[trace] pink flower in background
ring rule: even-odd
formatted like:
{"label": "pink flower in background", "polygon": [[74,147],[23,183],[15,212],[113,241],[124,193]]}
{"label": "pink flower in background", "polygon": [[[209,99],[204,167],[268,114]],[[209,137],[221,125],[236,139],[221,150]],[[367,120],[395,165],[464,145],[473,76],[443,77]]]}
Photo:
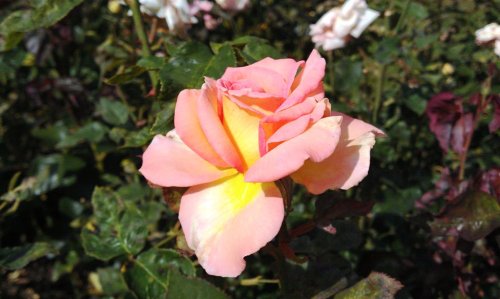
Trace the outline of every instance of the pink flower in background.
{"label": "pink flower in background", "polygon": [[315,49],[306,61],[267,58],[248,66],[235,68],[228,68],[220,79],[205,78],[205,82],[200,89],[183,90],[178,96],[175,114],[175,128],[165,136],[157,135],[144,153],[140,171],[152,184],[167,187],[189,187],[181,200],[179,217],[188,246],[194,250],[202,267],[211,275],[235,277],[245,269],[244,257],[254,253],[274,238],[278,232],[284,217],[284,205],[282,195],[274,182],[287,176],[304,185],[312,193],[319,194],[328,189],[347,189],[357,184],[367,175],[370,162],[370,151],[375,142],[375,137],[383,135],[382,131],[364,122],[336,112],[331,112],[329,100],[324,98],[323,85],[325,62]]}
{"label": "pink flower in background", "polygon": [[217,18],[214,17],[211,13],[214,3],[209,1],[199,0],[195,0],[191,5],[191,11],[192,15],[201,15],[203,19],[204,23],[204,25],[208,30],[212,30],[216,28],[221,22],[221,20]]}
{"label": "pink flower in background", "polygon": [[476,42],[479,44],[494,44],[494,51],[497,56],[500,56],[500,26],[496,23],[492,23],[480,29],[475,32],[476,38]]}
{"label": "pink flower in background", "polygon": [[358,38],[365,29],[379,16],[379,12],[376,11],[369,8],[364,0],[348,0],[340,7],[334,7],[320,18],[316,24],[310,25],[310,34],[312,37],[312,41],[319,47],[326,51],[344,47],[349,37],[349,35]]}
{"label": "pink flower in background", "polygon": [[217,4],[221,6],[224,10],[239,11],[245,9],[250,4],[250,0],[216,0]]}

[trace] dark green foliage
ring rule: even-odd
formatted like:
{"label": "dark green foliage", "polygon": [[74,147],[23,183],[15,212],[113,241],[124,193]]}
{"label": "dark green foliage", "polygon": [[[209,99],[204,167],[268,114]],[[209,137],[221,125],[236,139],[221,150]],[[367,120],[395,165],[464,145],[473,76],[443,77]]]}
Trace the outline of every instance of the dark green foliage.
{"label": "dark green foliage", "polygon": [[[202,20],[188,31],[188,39],[166,34],[164,20],[143,17],[153,56],[145,56],[127,6],[113,12],[108,7],[109,1],[54,0],[0,1],[0,298],[174,298],[390,298],[402,286],[395,298],[459,298],[461,291],[470,297],[499,298],[500,249],[498,169],[500,162],[498,132],[490,133],[500,90],[498,58],[490,47],[475,44],[474,31],[500,18],[499,0],[390,1],[370,0],[368,5],[382,14],[358,39],[351,39],[346,47],[323,55],[327,61],[325,92],[334,109],[374,124],[388,134],[373,147],[369,176],[349,191],[330,191],[317,197],[283,179],[280,185],[290,204],[286,222],[278,236],[257,254],[247,257],[247,269],[238,279],[212,278],[200,268],[187,246],[177,219],[178,200],[184,189],[152,189],[138,171],[143,150],[156,134],[165,134],[173,128],[175,100],[182,88],[200,88],[206,77],[219,78],[227,67],[243,66],[266,57],[289,57],[304,61],[313,48],[307,27],[340,1],[320,0],[307,1],[285,0],[253,1],[249,10],[221,17],[221,25],[211,32],[204,29]],[[469,147],[462,143],[450,144],[448,153],[443,153],[425,112],[431,97],[447,91],[463,99],[463,114],[475,115],[478,105],[472,96],[481,93],[483,101],[491,101],[480,112]],[[460,152],[467,158],[461,167]],[[447,130],[460,121],[456,117]],[[446,109],[440,117],[450,115]]]}

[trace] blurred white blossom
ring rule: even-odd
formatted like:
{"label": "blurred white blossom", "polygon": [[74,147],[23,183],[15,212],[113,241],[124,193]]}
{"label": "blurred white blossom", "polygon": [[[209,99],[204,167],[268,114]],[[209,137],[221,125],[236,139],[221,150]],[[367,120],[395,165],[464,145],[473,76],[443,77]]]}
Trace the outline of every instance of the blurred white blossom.
{"label": "blurred white blossom", "polygon": [[317,23],[310,25],[310,35],[312,36],[312,40],[316,45],[316,47],[321,47],[326,51],[344,47],[348,39],[349,35],[358,38],[361,34],[380,14],[380,13],[369,8],[364,0],[348,0],[340,7],[334,7],[319,19]]}
{"label": "blurred white blossom", "polygon": [[480,29],[475,32],[476,38],[476,42],[479,44],[494,44],[494,51],[497,56],[500,56],[500,26],[496,23],[491,23]]}
{"label": "blurred white blossom", "polygon": [[239,11],[244,9],[250,4],[250,0],[216,0],[217,4],[220,5],[223,9],[228,10],[235,11]]}
{"label": "blurred white blossom", "polygon": [[[143,13],[165,19],[169,30],[175,33],[182,33],[192,24],[197,23],[197,18],[190,12],[192,11],[187,0],[139,0],[140,9]],[[125,2],[122,0],[121,3]]]}

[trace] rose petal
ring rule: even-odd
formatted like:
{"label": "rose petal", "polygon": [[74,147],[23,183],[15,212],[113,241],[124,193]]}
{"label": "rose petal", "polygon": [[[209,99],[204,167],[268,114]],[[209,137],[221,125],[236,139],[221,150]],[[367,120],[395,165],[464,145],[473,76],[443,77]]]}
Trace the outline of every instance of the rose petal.
{"label": "rose petal", "polygon": [[283,110],[292,106],[302,101],[308,97],[315,97],[318,101],[324,97],[322,80],[325,74],[325,68],[326,62],[320,55],[317,50],[313,50],[306,62],[304,67],[297,76],[292,86],[292,93],[287,98],[285,102],[280,106],[279,110]]}
{"label": "rose petal", "polygon": [[284,217],[284,205],[278,189],[273,183],[246,183],[243,179],[243,175],[239,174],[228,179],[209,184],[192,187],[184,194],[181,200],[179,218],[189,247],[194,250],[202,267],[211,275],[234,277],[239,275],[245,268],[244,257],[254,253],[271,241],[278,232]]}
{"label": "rose petal", "polygon": [[379,17],[380,13],[377,11],[367,8],[369,9],[364,10],[362,14],[358,17],[360,18],[357,23],[355,27],[352,29],[350,33],[353,37],[358,38],[365,29],[374,21]]}
{"label": "rose petal", "polygon": [[382,137],[387,135],[381,130],[372,125],[358,119],[353,118],[345,114],[338,112],[331,112],[331,116],[342,116],[342,123],[341,128],[342,132],[341,136],[341,140],[353,140],[369,132],[373,133],[378,137]]}
{"label": "rose petal", "polygon": [[229,137],[239,152],[239,153],[243,160],[243,169],[247,169],[251,165],[260,157],[259,146],[259,138],[258,134],[260,117],[251,111],[242,109],[228,98],[225,95],[222,100],[223,106],[223,117],[224,121],[223,125]]}
{"label": "rose petal", "polygon": [[285,98],[288,94],[287,83],[285,79],[276,71],[261,67],[252,65],[234,68],[232,67],[227,68],[223,76],[221,77],[220,82],[229,90],[237,90],[245,88],[248,88],[255,92],[265,93],[271,96],[273,96]]}
{"label": "rose petal", "polygon": [[[177,133],[186,145],[207,161],[216,166],[223,167],[231,166],[231,164],[224,160],[213,148],[209,142],[200,124],[199,111],[198,104],[202,95],[201,90],[190,89],[186,89],[179,94],[176,105],[174,119],[175,126]],[[211,109],[207,109],[200,115],[207,114],[216,114],[213,108]],[[204,98],[204,102],[209,100]]]}
{"label": "rose petal", "polygon": [[298,69],[304,65],[304,61],[296,61],[292,59],[273,59],[268,57],[253,64],[253,66],[256,66],[268,69],[273,71],[279,73],[286,83],[287,89],[289,91],[293,83],[297,74]]}
{"label": "rose petal", "polygon": [[282,143],[272,150],[267,153],[253,164],[247,172],[245,178],[249,182],[271,182],[282,178],[296,171],[309,159],[316,162],[322,161],[331,155],[334,150],[340,135],[340,124],[342,117],[337,117],[324,118],[315,123],[313,126],[303,133],[287,141]]}
{"label": "rose petal", "polygon": [[332,112],[332,115],[342,116],[341,133],[340,140],[332,155],[323,161],[318,163],[313,161],[307,161],[304,166],[292,175],[292,179],[298,183],[305,185],[310,192],[315,194],[319,194],[329,189],[348,189],[358,184],[368,173],[370,162],[370,151],[375,143],[375,136],[386,136],[382,131],[371,125],[338,112]]}
{"label": "rose petal", "polygon": [[[206,78],[206,83],[201,90],[202,96],[198,98],[198,116],[201,127],[209,143],[218,155],[226,162],[237,169],[241,171],[243,170],[243,162],[235,146],[232,142],[223,125],[219,117],[222,113],[222,104],[219,99],[216,83],[213,79]],[[216,113],[220,110],[220,113]]]}
{"label": "rose petal", "polygon": [[160,135],[155,136],[153,140],[144,153],[142,158],[143,162],[139,171],[144,175],[147,180],[156,185],[167,187],[173,186],[180,187],[185,187],[214,181],[238,172],[234,169],[220,169],[211,164],[199,156],[183,143],[174,130],[172,130],[166,136]]}
{"label": "rose petal", "polygon": [[328,189],[336,189],[340,188],[346,190],[358,184],[368,173],[370,162],[370,151],[375,143],[375,134],[369,132],[350,142],[340,142],[332,155],[323,161],[316,163],[307,160],[303,167],[292,175],[292,179],[297,183],[305,185],[309,192],[316,194],[324,193]]}

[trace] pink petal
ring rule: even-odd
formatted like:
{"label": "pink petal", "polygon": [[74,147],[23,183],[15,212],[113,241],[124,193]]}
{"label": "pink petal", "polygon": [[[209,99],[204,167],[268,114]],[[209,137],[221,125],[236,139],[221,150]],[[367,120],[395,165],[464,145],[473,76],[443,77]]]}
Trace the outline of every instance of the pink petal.
{"label": "pink petal", "polygon": [[292,59],[273,59],[268,57],[253,64],[253,66],[257,66],[271,70],[280,74],[282,78],[286,81],[287,90],[290,90],[296,76],[298,69],[304,65],[304,61],[296,61]]}
{"label": "pink petal", "polygon": [[230,277],[238,276],[245,269],[245,262],[244,257],[254,253],[271,241],[278,232],[284,217],[284,209],[283,200],[277,187],[272,183],[261,184],[244,182],[243,175],[239,174],[228,179],[208,184],[192,187],[182,196],[179,217],[189,247],[194,250],[202,267],[211,275]]}
{"label": "pink petal", "polygon": [[342,135],[341,140],[353,140],[369,132],[373,132],[377,137],[382,137],[387,135],[381,130],[372,125],[358,119],[353,118],[345,114],[338,112],[331,112],[331,116],[340,116],[343,118],[341,127],[342,131]]}
{"label": "pink petal", "polygon": [[285,141],[303,132],[308,128],[310,124],[315,122],[321,118],[329,107],[326,99],[319,102],[312,98],[307,98],[306,100],[296,105],[289,108],[264,117],[261,121],[259,129],[259,148],[262,156],[271,148],[267,147],[269,143]]}
{"label": "pink petal", "polygon": [[316,162],[322,161],[331,155],[334,150],[340,135],[340,123],[343,117],[328,117],[320,120],[305,132],[287,141],[282,143],[267,153],[253,164],[246,173],[245,179],[249,182],[271,182],[282,178],[296,171],[309,159]]}
{"label": "pink petal", "polygon": [[375,133],[369,132],[354,140],[340,142],[331,156],[324,160],[318,163],[311,161],[307,161],[304,166],[292,175],[292,179],[296,182],[305,185],[309,191],[314,194],[318,194],[322,193],[328,189],[348,189],[358,184],[368,173],[370,162],[370,151],[375,143]]}
{"label": "pink petal", "polygon": [[[238,151],[225,130],[217,112],[220,108],[222,110],[222,101],[219,98],[214,80],[206,77],[206,83],[201,90],[202,96],[198,98],[197,106],[198,106],[197,116],[198,115],[201,127],[209,143],[220,157],[226,162],[237,169],[241,171],[243,170],[243,162],[238,152]],[[222,119],[222,111],[220,113]]]}
{"label": "pink petal", "polygon": [[[198,103],[201,101],[208,101],[208,99],[200,99],[201,96],[204,96],[200,90],[190,89],[182,90],[178,97],[175,110],[174,120],[176,131],[185,144],[200,156],[215,166],[224,167],[232,166],[232,165],[220,157],[209,142],[200,124]],[[202,114],[214,114],[216,113],[213,108],[205,110]]]}
{"label": "pink petal", "polygon": [[155,136],[153,140],[144,153],[142,158],[143,162],[139,171],[144,175],[147,180],[156,185],[167,187],[173,186],[184,187],[210,182],[236,173],[236,169],[229,169],[223,170],[209,163],[194,152],[180,140],[175,131],[175,130],[169,132],[166,136],[160,135]]}
{"label": "pink petal", "polygon": [[332,116],[342,117],[340,140],[332,155],[323,161],[319,162],[307,161],[304,166],[291,176],[298,183],[305,185],[310,192],[316,194],[322,193],[328,189],[348,189],[358,184],[368,173],[370,162],[370,151],[375,143],[375,136],[386,136],[382,131],[371,125],[338,112],[331,112]]}
{"label": "pink petal", "polygon": [[282,110],[290,107],[302,101],[308,97],[314,96],[318,101],[324,97],[322,80],[325,74],[325,68],[326,62],[319,54],[317,50],[313,50],[306,62],[304,67],[295,80],[292,86],[293,91],[279,109]]}
{"label": "pink petal", "polygon": [[248,88],[255,92],[265,93],[271,96],[281,97],[284,98],[288,95],[287,82],[280,74],[273,70],[252,65],[234,68],[231,67],[227,68],[220,80],[221,84],[229,90],[238,90]]}

